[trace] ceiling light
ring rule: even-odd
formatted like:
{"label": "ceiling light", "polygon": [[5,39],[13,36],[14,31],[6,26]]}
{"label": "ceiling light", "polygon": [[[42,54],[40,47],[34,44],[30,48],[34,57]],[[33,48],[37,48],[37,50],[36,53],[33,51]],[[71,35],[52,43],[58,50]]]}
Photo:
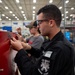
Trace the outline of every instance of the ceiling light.
{"label": "ceiling light", "polygon": [[2,3],[2,0],[0,0],[0,3]]}
{"label": "ceiling light", "polygon": [[12,13],[12,11],[9,11],[9,13]]}
{"label": "ceiling light", "polygon": [[35,14],[33,14],[33,20],[35,20]]}
{"label": "ceiling light", "polygon": [[5,9],[8,9],[7,5],[6,7],[5,5]]}
{"label": "ceiling light", "polygon": [[65,12],[68,13],[68,11]]}
{"label": "ceiling light", "polygon": [[64,14],[61,15],[64,16]]}
{"label": "ceiling light", "polygon": [[33,20],[35,20],[35,17],[33,15]]}
{"label": "ceiling light", "polygon": [[0,17],[0,22],[2,20]]}
{"label": "ceiling light", "polygon": [[64,19],[65,18],[61,19],[64,20]]}
{"label": "ceiling light", "polygon": [[11,20],[10,18],[9,20]]}
{"label": "ceiling light", "polygon": [[15,18],[17,18],[16,15]]}
{"label": "ceiling light", "polygon": [[27,20],[26,16],[25,15],[24,19]]}
{"label": "ceiling light", "polygon": [[65,17],[68,18],[68,17],[69,16]]}
{"label": "ceiling light", "polygon": [[74,16],[72,14],[69,16]]}
{"label": "ceiling light", "polygon": [[69,1],[70,0],[66,0],[65,3],[67,4]]}
{"label": "ceiling light", "polygon": [[19,0],[16,0],[16,3],[19,3]]}
{"label": "ceiling light", "polygon": [[71,9],[72,10],[74,10],[73,6]]}
{"label": "ceiling light", "polygon": [[6,17],[7,19],[9,18],[7,17]]}
{"label": "ceiling light", "polygon": [[19,20],[19,18],[16,19]]}
{"label": "ceiling light", "polygon": [[15,14],[12,15],[15,16]]}
{"label": "ceiling light", "polygon": [[35,13],[35,11],[32,12]]}
{"label": "ceiling light", "polygon": [[53,1],[54,0],[50,0],[49,3],[52,3]]}
{"label": "ceiling light", "polygon": [[33,10],[34,9],[37,7],[33,6]]}
{"label": "ceiling light", "polygon": [[60,6],[59,9],[62,9],[62,6]]}
{"label": "ceiling light", "polygon": [[25,14],[22,15],[25,16]]}
{"label": "ceiling light", "polygon": [[33,3],[36,3],[36,0],[33,0]]}
{"label": "ceiling light", "polygon": [[34,14],[33,14],[34,16],[36,15]]}
{"label": "ceiling light", "polygon": [[3,13],[2,16],[5,16]]}
{"label": "ceiling light", "polygon": [[24,13],[24,11],[21,11],[21,13]]}
{"label": "ceiling light", "polygon": [[20,7],[19,5],[19,9],[22,9],[21,5]]}

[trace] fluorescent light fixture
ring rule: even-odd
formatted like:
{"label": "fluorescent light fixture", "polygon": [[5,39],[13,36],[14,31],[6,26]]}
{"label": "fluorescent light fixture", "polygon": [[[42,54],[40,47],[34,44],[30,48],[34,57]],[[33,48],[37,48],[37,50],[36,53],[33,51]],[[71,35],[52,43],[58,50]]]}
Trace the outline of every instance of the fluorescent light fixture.
{"label": "fluorescent light fixture", "polygon": [[74,10],[74,7],[72,7],[71,10]]}
{"label": "fluorescent light fixture", "polygon": [[50,0],[49,3],[52,3],[53,1],[54,0]]}
{"label": "fluorescent light fixture", "polygon": [[35,5],[34,7],[33,5],[33,9],[36,9]]}
{"label": "fluorescent light fixture", "polygon": [[5,5],[5,9],[8,9],[7,5],[6,7]]}
{"label": "fluorescent light fixture", "polygon": [[68,11],[65,12],[68,13]]}
{"label": "fluorescent light fixture", "polygon": [[1,22],[1,17],[0,20]]}
{"label": "fluorescent light fixture", "polygon": [[15,18],[17,18],[16,15]]}
{"label": "fluorescent light fixture", "polygon": [[10,18],[9,20],[11,20]]}
{"label": "fluorescent light fixture", "polygon": [[64,14],[61,15],[64,16]]}
{"label": "fluorescent light fixture", "polygon": [[24,11],[21,11],[21,13],[24,13]]}
{"label": "fluorescent light fixture", "polygon": [[71,13],[70,16],[73,16]]}
{"label": "fluorescent light fixture", "polygon": [[33,14],[33,20],[35,20],[35,14]]}
{"label": "fluorescent light fixture", "polygon": [[19,5],[19,9],[22,9],[21,5],[20,7]]}
{"label": "fluorescent light fixture", "polygon": [[5,16],[3,13],[2,16]]}
{"label": "fluorescent light fixture", "polygon": [[9,13],[14,13],[11,11],[9,11]]}
{"label": "fluorescent light fixture", "polygon": [[69,0],[66,0],[65,2],[66,4],[69,3]]}
{"label": "fluorescent light fixture", "polygon": [[35,13],[35,11],[32,12]]}
{"label": "fluorescent light fixture", "polygon": [[27,20],[26,16],[25,15],[24,19]]}
{"label": "fluorescent light fixture", "polygon": [[64,20],[64,19],[65,18],[61,19]]}
{"label": "fluorescent light fixture", "polygon": [[22,15],[25,16],[25,14]]}
{"label": "fluorescent light fixture", "polygon": [[36,0],[33,0],[33,3],[36,3]]}
{"label": "fluorescent light fixture", "polygon": [[6,17],[7,19],[9,18],[7,17]]}
{"label": "fluorescent light fixture", "polygon": [[62,9],[62,6],[60,6],[59,9]]}
{"label": "fluorescent light fixture", "polygon": [[12,15],[15,16],[15,14]]}
{"label": "fluorescent light fixture", "polygon": [[35,16],[35,14],[32,15]]}
{"label": "fluorescent light fixture", "polygon": [[16,3],[19,3],[19,0],[16,0]]}
{"label": "fluorescent light fixture", "polygon": [[68,18],[68,17],[69,16],[65,17]]}
{"label": "fluorescent light fixture", "polygon": [[16,19],[19,20],[19,18]]}
{"label": "fluorescent light fixture", "polygon": [[33,16],[33,20],[35,20],[35,16]]}
{"label": "fluorescent light fixture", "polygon": [[0,0],[0,3],[2,3],[2,0]]}

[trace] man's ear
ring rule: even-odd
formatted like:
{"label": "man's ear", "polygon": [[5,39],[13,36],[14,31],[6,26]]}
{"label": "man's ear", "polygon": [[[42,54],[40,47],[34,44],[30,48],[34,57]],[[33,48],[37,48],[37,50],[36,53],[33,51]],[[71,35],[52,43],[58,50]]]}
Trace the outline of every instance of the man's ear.
{"label": "man's ear", "polygon": [[50,27],[54,26],[53,25],[53,20],[50,20],[49,23]]}

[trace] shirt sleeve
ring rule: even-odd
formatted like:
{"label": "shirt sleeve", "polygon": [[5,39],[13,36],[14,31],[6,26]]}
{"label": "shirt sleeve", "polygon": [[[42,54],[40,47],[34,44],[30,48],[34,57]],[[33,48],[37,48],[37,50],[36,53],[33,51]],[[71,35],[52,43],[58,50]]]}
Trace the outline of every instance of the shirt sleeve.
{"label": "shirt sleeve", "polygon": [[29,56],[28,56],[26,51],[23,49],[21,49],[17,54],[15,58],[15,62],[16,62],[20,72],[22,75],[33,75],[31,74],[34,70],[34,67],[35,65],[31,60]]}
{"label": "shirt sleeve", "polygon": [[39,36],[38,38],[34,40],[33,44],[30,45],[35,48],[40,49],[40,48],[42,45],[44,41],[44,38]]}
{"label": "shirt sleeve", "polygon": [[27,44],[29,41],[33,36],[31,36],[27,38],[26,39]]}

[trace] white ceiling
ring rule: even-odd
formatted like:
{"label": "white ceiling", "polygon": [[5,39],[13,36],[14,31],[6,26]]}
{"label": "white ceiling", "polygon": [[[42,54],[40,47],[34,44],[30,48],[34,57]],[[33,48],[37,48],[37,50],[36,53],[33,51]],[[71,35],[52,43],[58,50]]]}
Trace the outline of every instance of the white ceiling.
{"label": "white ceiling", "polygon": [[[36,0],[36,3],[33,3],[33,0],[19,0],[20,2],[21,3],[16,3],[16,0],[0,0],[1,1],[3,2],[1,3],[0,4],[0,13],[5,15],[6,16],[1,16],[1,19],[4,20],[9,20],[10,19],[15,21],[15,19],[16,21],[18,17],[19,20],[25,20],[25,19],[22,13],[20,12],[23,11],[24,11],[25,17],[26,15],[27,20],[32,20],[33,19],[32,14],[33,14],[33,10],[35,11],[35,15],[37,11],[43,6],[47,4],[49,4],[49,0]],[[75,0],[69,0],[69,3],[66,4],[66,10],[68,11],[67,16],[70,17],[70,14],[75,14]],[[58,7],[63,6],[63,0],[53,0],[53,3],[51,4],[54,4],[58,6]],[[74,10],[71,10],[71,7],[74,7]],[[9,9],[5,9],[5,6],[9,7],[7,8]],[[21,8],[23,9],[19,9],[19,6],[23,7]],[[33,5],[34,7],[35,5],[36,9],[33,9]],[[62,14],[63,12],[63,7],[61,10]],[[9,13],[9,11],[12,11],[12,13]],[[15,14],[15,16],[12,15]],[[15,18],[16,15],[17,18]],[[7,18],[6,19],[6,17],[7,17]]]}

